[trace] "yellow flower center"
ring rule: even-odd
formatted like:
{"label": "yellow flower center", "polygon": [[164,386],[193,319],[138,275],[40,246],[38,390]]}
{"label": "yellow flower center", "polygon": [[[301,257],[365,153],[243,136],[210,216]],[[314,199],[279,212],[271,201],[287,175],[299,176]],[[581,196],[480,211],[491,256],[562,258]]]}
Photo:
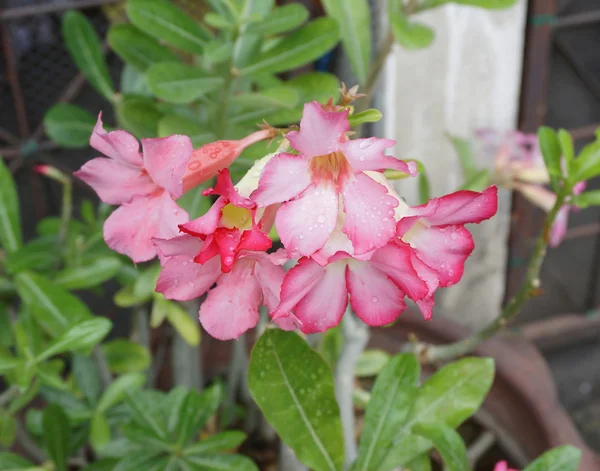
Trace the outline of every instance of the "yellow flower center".
{"label": "yellow flower center", "polygon": [[242,230],[249,230],[252,226],[252,220],[251,213],[248,209],[235,206],[232,204],[227,204],[222,211],[221,222],[222,226],[232,229],[235,228]]}
{"label": "yellow flower center", "polygon": [[330,182],[339,187],[341,186],[345,179],[349,177],[352,173],[351,167],[344,155],[341,152],[337,151],[326,155],[318,156],[312,158],[310,164],[310,169],[313,180],[326,182]]}

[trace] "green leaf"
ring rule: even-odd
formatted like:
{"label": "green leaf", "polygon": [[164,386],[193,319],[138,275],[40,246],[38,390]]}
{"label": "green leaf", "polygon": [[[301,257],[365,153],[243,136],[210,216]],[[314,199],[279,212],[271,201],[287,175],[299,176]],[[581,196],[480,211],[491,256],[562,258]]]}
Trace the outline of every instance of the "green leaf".
{"label": "green leaf", "polygon": [[41,326],[53,336],[60,335],[78,323],[85,320],[90,319],[91,315],[86,305],[77,298],[42,276],[29,272],[20,272],[15,278],[17,289],[22,300]]}
{"label": "green leaf", "polygon": [[69,385],[63,380],[62,374],[62,364],[60,365],[60,369],[53,367],[51,363],[41,363],[36,365],[36,369],[35,373],[39,378],[43,386],[47,386],[55,389],[61,391],[66,391],[69,389]]}
{"label": "green leaf", "polygon": [[410,22],[404,12],[403,2],[388,2],[388,14],[395,39],[405,48],[410,50],[415,49],[419,49],[427,47],[433,42],[435,35],[434,31],[426,25],[418,22]]}
{"label": "green leaf", "polygon": [[332,374],[328,365],[308,344],[295,333],[276,330],[267,330],[260,338],[253,349],[249,366],[248,381],[251,394],[269,422],[275,429],[283,441],[294,450],[299,460],[316,471],[327,470],[341,470],[344,463],[343,435],[337,402],[335,398]]}
{"label": "green leaf", "polygon": [[0,348],[0,373],[4,374],[7,372],[12,370],[21,364],[20,360],[12,355],[4,348]]}
{"label": "green leaf", "polygon": [[245,441],[247,437],[245,433],[235,430],[230,431],[226,431],[213,435],[209,436],[201,441],[188,446],[183,451],[183,456],[202,456],[207,454],[235,449]]}
{"label": "green leaf", "polygon": [[147,83],[145,74],[131,65],[125,64],[121,73],[120,81],[121,93],[127,95],[152,96],[152,94]]}
{"label": "green leaf", "polygon": [[305,23],[309,16],[309,12],[303,4],[293,3],[274,8],[266,17],[259,21],[249,24],[246,30],[247,33],[256,34],[267,36],[268,35],[277,34],[289,31]]}
{"label": "green leaf", "polygon": [[424,204],[429,200],[431,196],[430,189],[430,183],[426,172],[423,170],[419,172],[417,179],[418,180],[418,184],[419,204]]}
{"label": "green leaf", "polygon": [[134,394],[127,394],[125,399],[127,404],[130,415],[135,424],[151,433],[157,438],[164,441],[167,433],[165,425],[165,419],[160,408],[160,404],[157,404],[154,391],[138,391]]}
{"label": "green leaf", "polygon": [[600,206],[600,190],[594,190],[592,191],[585,192],[578,195],[573,196],[571,203],[576,206],[580,208],[587,208],[591,206]]}
{"label": "green leaf", "polygon": [[351,126],[355,126],[366,123],[372,123],[380,121],[382,119],[383,115],[379,110],[375,109],[369,109],[349,116],[348,120]]}
{"label": "green leaf", "polygon": [[16,454],[7,452],[0,452],[0,469],[7,471],[24,471],[31,470],[35,469],[35,465],[29,461]]}
{"label": "green leaf", "polygon": [[368,377],[377,376],[390,360],[390,355],[383,350],[371,349],[369,350],[365,350],[359,357],[354,370],[355,375],[359,377]]}
{"label": "green leaf", "polygon": [[600,139],[594,142],[585,146],[573,163],[571,176],[569,176],[572,181],[576,182],[588,180],[600,174]]}
{"label": "green leaf", "polygon": [[483,169],[478,171],[472,175],[464,183],[459,189],[462,190],[481,191],[485,189],[489,185],[490,181],[490,173],[488,169]]}
{"label": "green leaf", "polygon": [[57,251],[57,238],[53,236],[45,236],[38,239],[35,239],[21,247],[17,251],[6,254],[5,266],[7,273],[14,274],[26,270],[33,269],[41,271],[53,267],[58,262],[60,255]]}
{"label": "green leaf", "polygon": [[[158,137],[166,137],[175,134],[183,134],[189,136],[194,147],[197,148],[209,142],[216,140],[215,135],[207,128],[206,124],[196,121],[190,118],[177,115],[166,115],[158,122]],[[206,197],[201,197],[209,202],[211,200]],[[191,214],[189,219],[193,220]],[[185,194],[191,194],[190,192]]]}
{"label": "green leaf", "polygon": [[153,308],[153,313],[155,308],[164,311],[164,315],[168,321],[189,346],[197,346],[200,342],[200,330],[196,315],[191,317],[186,310],[181,307],[181,305],[175,302],[164,299],[157,296]]}
{"label": "green leaf", "polygon": [[454,3],[464,5],[484,8],[489,9],[504,9],[512,6],[516,4],[517,0],[425,0],[421,8],[426,9],[432,8],[448,3]]}
{"label": "green leaf", "polygon": [[191,469],[195,471],[258,471],[258,467],[249,458],[239,455],[207,455],[203,456],[189,456],[185,457],[184,462]]}
{"label": "green leaf", "polygon": [[111,458],[105,458],[90,464],[83,469],[83,471],[114,471],[115,468],[118,462],[118,460]]}
{"label": "green leaf", "polygon": [[[153,467],[157,464],[162,465],[162,457],[164,456],[161,449],[153,449],[149,448],[147,449],[141,449],[137,450],[133,453],[129,454],[119,461],[115,468],[111,471],[135,471],[140,470],[149,471],[161,471],[161,467],[157,470]],[[111,447],[108,446],[107,449]]]}
{"label": "green leaf", "polygon": [[46,113],[44,117],[44,124],[46,133],[51,140],[64,147],[75,148],[80,148],[89,146],[89,140],[96,122],[96,118],[91,114],[78,106],[73,105],[66,103],[58,103],[50,108]]}
{"label": "green leaf", "polygon": [[229,41],[223,41],[218,39],[208,42],[205,47],[204,56],[207,61],[213,64],[219,64],[231,58],[233,54],[234,48],[233,43]]}
{"label": "green leaf", "polygon": [[181,104],[190,103],[204,95],[219,88],[223,85],[224,81],[222,77],[211,75],[205,71],[197,67],[188,66],[184,64],[176,62],[164,62],[151,65],[147,71],[147,79],[151,90],[157,97],[172,103]]}
{"label": "green leaf", "polygon": [[299,98],[299,93],[294,87],[288,86],[282,86],[268,89],[259,92],[245,93],[237,95],[232,98],[232,103],[245,107],[263,107],[286,108],[291,109],[297,105]]}
{"label": "green leaf", "polygon": [[[243,5],[240,5],[239,14],[233,14],[234,7],[230,8],[233,17],[237,17],[237,22],[241,25],[239,31],[239,35],[235,43],[233,52],[232,61],[233,67],[238,69],[245,66],[259,54],[263,41],[263,36],[258,34],[248,33],[249,22],[257,18],[262,18],[267,16],[271,11],[274,4],[274,0],[243,0]],[[230,4],[230,0],[226,1]]]}
{"label": "green leaf", "polygon": [[117,116],[121,125],[134,135],[137,139],[157,137],[158,122],[162,118],[162,114],[158,109],[155,102],[151,98],[140,96],[125,96],[122,101],[117,104],[116,108]]}
{"label": "green leaf", "polygon": [[424,454],[416,458],[406,465],[405,469],[412,471],[432,471],[431,461],[428,454]]}
{"label": "green leaf", "polygon": [[458,432],[443,423],[429,423],[427,424],[420,424],[415,428],[415,432],[431,441],[442,457],[445,467],[448,471],[470,471],[470,466],[468,461],[466,448],[462,438]]}
{"label": "green leaf", "polygon": [[36,361],[40,362],[52,356],[68,351],[90,349],[101,341],[108,334],[112,327],[111,321],[105,318],[98,317],[93,319],[83,321],[67,330],[57,338],[43,351],[37,356]]}
{"label": "green leaf", "polygon": [[334,372],[344,344],[344,338],[339,325],[329,330],[323,335],[319,348],[319,352],[322,357],[329,365]]}
{"label": "green leaf", "polygon": [[68,446],[71,440],[71,426],[68,418],[61,407],[55,404],[51,404],[44,410],[43,419],[43,434],[44,440],[48,453],[55,465],[55,471],[68,471],[68,462],[69,453]]}
{"label": "green leaf", "polygon": [[564,158],[567,176],[569,176],[571,167],[574,159],[574,148],[573,141],[570,135],[567,131],[563,129],[559,129],[557,134],[562,154]]}
{"label": "green leaf", "polygon": [[111,434],[110,426],[106,417],[101,411],[95,411],[90,426],[90,442],[96,453],[100,452],[110,442]]}
{"label": "green leaf", "polygon": [[119,24],[111,27],[108,32],[107,39],[109,44],[116,54],[120,56],[123,61],[135,67],[140,71],[144,71],[151,65],[159,62],[176,61],[177,57],[166,47],[161,45],[157,40],[140,30],[134,26],[127,24]]}
{"label": "green leaf", "polygon": [[6,448],[10,448],[13,444],[15,440],[16,436],[16,421],[14,415],[4,409],[0,409],[0,446]]}
{"label": "green leaf", "polygon": [[538,139],[545,164],[550,176],[553,189],[554,188],[558,188],[558,179],[562,178],[561,161],[561,147],[557,135],[551,128],[545,127],[540,127],[538,131]]}
{"label": "green leaf", "polygon": [[119,374],[143,372],[150,366],[151,360],[150,352],[143,346],[125,339],[118,339],[104,343],[101,348],[111,372]]}
{"label": "green leaf", "polygon": [[171,3],[164,0],[128,0],[126,6],[128,15],[132,23],[141,30],[159,40],[172,45],[182,50],[197,54],[202,54],[205,42],[211,38],[211,34],[197,23],[189,16]]}
{"label": "green leaf", "polygon": [[85,266],[74,268],[67,268],[60,271],[56,274],[55,283],[67,289],[71,290],[91,288],[98,286],[115,276],[121,267],[121,262],[119,258],[115,257],[105,257],[96,259],[90,264]]}
{"label": "green leaf", "polygon": [[95,406],[102,392],[102,385],[99,372],[94,362],[90,357],[79,355],[75,355],[73,359],[72,368],[75,381],[77,385],[91,406]]}
{"label": "green leaf", "polygon": [[580,450],[570,445],[563,445],[565,446],[560,446],[544,453],[525,468],[524,471],[578,471],[582,453]]}
{"label": "green leaf", "polygon": [[101,397],[96,410],[104,412],[125,399],[126,395],[137,390],[143,386],[146,380],[145,374],[137,373],[130,373],[119,377],[112,382]]}
{"label": "green leaf", "polygon": [[306,64],[320,57],[335,46],[339,37],[339,31],[335,21],[329,18],[320,18],[313,21],[296,32],[282,40],[279,44],[260,55],[250,64],[240,69],[240,75],[248,75],[262,73],[277,73],[296,68]]}
{"label": "green leaf", "polygon": [[372,42],[371,33],[371,19],[369,3],[367,0],[323,0],[323,4],[327,13],[331,18],[335,19],[340,29],[340,33],[345,52],[349,59],[353,72],[357,79],[359,84],[365,85],[370,68]]}
{"label": "green leaf", "polygon": [[208,419],[215,414],[222,399],[222,387],[218,383],[200,393],[193,390],[189,391],[181,407],[178,412],[178,420],[173,429],[175,433],[175,442],[179,448],[184,445],[190,440],[194,438],[204,426]]}
{"label": "green leaf", "polygon": [[232,30],[237,26],[226,18],[218,14],[213,12],[209,12],[203,18],[205,23],[217,29],[224,30]]}
{"label": "green leaf", "polygon": [[448,134],[446,134],[456,153],[459,158],[464,178],[469,180],[478,170],[473,153],[471,142],[462,138]]}
{"label": "green leaf", "polygon": [[420,370],[418,361],[413,354],[399,354],[392,358],[377,378],[373,390],[371,399],[367,407],[364,427],[355,468],[358,471],[379,471],[383,460],[392,444],[398,429],[406,420],[411,410],[417,392]]}
{"label": "green leaf", "polygon": [[66,45],[73,59],[80,70],[94,88],[101,94],[110,101],[114,96],[114,87],[103,55],[101,42],[92,24],[83,13],[74,10],[70,10],[63,16],[62,30]]}
{"label": "green leaf", "polygon": [[22,245],[22,241],[18,195],[12,175],[0,157],[0,241],[7,252],[14,252]]}

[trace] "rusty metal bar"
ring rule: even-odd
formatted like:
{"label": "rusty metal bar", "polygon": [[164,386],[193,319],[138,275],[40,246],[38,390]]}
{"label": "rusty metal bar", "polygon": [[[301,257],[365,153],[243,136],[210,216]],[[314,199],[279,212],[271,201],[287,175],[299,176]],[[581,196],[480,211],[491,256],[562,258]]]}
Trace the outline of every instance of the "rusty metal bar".
{"label": "rusty metal bar", "polygon": [[555,30],[567,29],[575,27],[592,25],[596,23],[600,22],[600,11],[590,11],[592,12],[587,12],[575,14],[563,17],[558,19],[554,25]]}
{"label": "rusty metal bar", "polygon": [[9,9],[6,9],[0,12],[0,22],[31,16],[65,11],[71,9],[78,9],[78,10],[117,3],[121,0],[80,0],[78,1],[64,1],[59,3],[43,5],[34,5]]}
{"label": "rusty metal bar", "polygon": [[564,241],[569,240],[588,237],[594,236],[600,234],[600,222],[583,225],[570,229],[565,233]]}
{"label": "rusty metal bar", "polygon": [[576,140],[585,139],[594,137],[597,131],[600,130],[600,123],[596,124],[570,130],[569,131],[573,139]]}
{"label": "rusty metal bar", "polygon": [[555,44],[560,53],[564,56],[577,75],[589,90],[594,94],[596,98],[600,100],[600,82],[587,70],[585,66],[577,57],[574,50],[572,50],[564,39],[557,35],[554,39]]}

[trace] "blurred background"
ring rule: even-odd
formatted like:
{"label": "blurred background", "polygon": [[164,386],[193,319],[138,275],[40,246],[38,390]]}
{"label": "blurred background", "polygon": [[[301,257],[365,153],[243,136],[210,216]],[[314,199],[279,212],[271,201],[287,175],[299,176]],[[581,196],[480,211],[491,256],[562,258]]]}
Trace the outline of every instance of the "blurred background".
{"label": "blurred background", "polygon": [[[596,0],[521,0],[516,7],[496,13],[452,5],[423,14],[421,20],[435,29],[438,37],[428,49],[408,51],[396,45],[388,59],[382,79],[375,90],[375,105],[384,112],[384,119],[372,128],[377,134],[397,140],[396,156],[421,160],[427,168],[434,197],[454,190],[460,184],[460,166],[445,132],[470,139],[478,128],[516,129],[533,133],[542,124],[571,131],[578,149],[591,140],[600,123],[600,6]],[[0,0],[0,153],[18,182],[25,240],[33,235],[41,218],[60,214],[61,188],[32,171],[35,164],[48,163],[70,174],[96,154],[87,147],[65,148],[47,137],[44,116],[57,103],[73,103],[95,116],[102,109],[107,122],[114,122],[112,107],[82,76],[65,47],[61,33],[61,19],[66,9],[79,9],[92,23],[100,38],[104,38],[111,24],[125,21],[124,5],[119,0]],[[518,330],[540,348],[557,382],[560,399],[589,445],[600,452],[600,303],[600,209],[572,213],[564,243],[549,252],[542,272],[543,293],[529,303],[518,321]],[[462,281],[438,300],[438,313],[476,329],[494,317],[499,307],[518,287],[544,214],[520,196],[505,191],[501,196],[500,215],[484,227],[474,229],[478,246]],[[355,82],[346,58],[339,47],[307,69],[335,72],[350,86]],[[104,41],[104,51],[112,80],[117,83],[122,80],[123,62]],[[117,311],[109,296],[91,294],[95,312],[115,319]],[[202,0],[175,0],[191,17],[202,19],[208,8]],[[382,1],[371,0],[373,30],[376,37],[387,12]],[[75,210],[85,197],[97,201],[88,187],[75,180]],[[417,185],[403,183],[398,187],[409,202],[416,203]],[[304,0],[313,18],[324,14],[321,2]],[[479,165],[492,168],[495,162],[477,155]],[[130,327],[115,325],[124,332]]]}

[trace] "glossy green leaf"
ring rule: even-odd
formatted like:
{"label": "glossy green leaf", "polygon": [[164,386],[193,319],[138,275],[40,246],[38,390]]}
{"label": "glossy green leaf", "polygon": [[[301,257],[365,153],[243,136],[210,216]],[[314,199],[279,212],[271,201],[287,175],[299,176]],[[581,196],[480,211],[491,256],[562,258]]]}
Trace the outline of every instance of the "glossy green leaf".
{"label": "glossy green leaf", "polygon": [[356,376],[361,377],[366,377],[377,376],[390,360],[390,355],[386,352],[382,350],[372,349],[364,351],[359,357],[354,370]]}
{"label": "glossy green leaf", "polygon": [[415,433],[426,438],[431,441],[436,449],[440,454],[448,471],[470,471],[470,466],[468,461],[466,448],[462,438],[458,432],[443,423],[423,423],[414,428]]}
{"label": "glossy green leaf", "polygon": [[119,374],[143,372],[150,366],[151,360],[150,352],[143,346],[125,339],[116,339],[105,343],[101,347],[107,363],[111,372]]}
{"label": "glossy green leaf", "polygon": [[10,252],[6,255],[5,264],[5,268],[8,273],[13,274],[26,270],[33,269],[41,271],[55,266],[59,259],[60,255],[57,251],[57,238],[53,236],[45,236],[31,241],[27,243],[14,252]]}
{"label": "glossy green leaf", "polygon": [[253,62],[240,69],[240,75],[248,75],[260,73],[274,73],[281,72],[299,67],[317,59],[335,46],[339,38],[339,31],[335,21],[329,18],[320,18],[310,23],[284,39],[276,46],[259,55]]}
{"label": "glossy green leaf", "polygon": [[128,393],[133,393],[144,385],[146,379],[145,375],[138,373],[131,373],[120,376],[111,383],[101,397],[98,404],[97,409],[98,411],[105,412],[113,406],[123,401]]}
{"label": "glossy green leaf", "polygon": [[412,408],[417,390],[420,371],[418,360],[411,354],[400,354],[393,357],[387,364],[376,380],[369,403],[367,407],[362,437],[360,443],[357,461],[354,467],[358,471],[380,471],[381,463],[392,444],[398,429],[406,420]]}
{"label": "glossy green leaf", "polygon": [[107,39],[109,44],[116,54],[120,56],[123,61],[135,67],[141,71],[146,70],[150,65],[160,62],[176,61],[177,57],[166,47],[161,45],[157,40],[134,26],[129,24],[118,24],[111,27],[108,32]]}
{"label": "glossy green leaf", "polygon": [[462,190],[483,191],[490,183],[490,174],[489,170],[485,169],[481,169],[475,173],[469,178],[465,181],[463,185],[458,189]]}
{"label": "glossy green leaf", "polygon": [[[162,461],[163,455],[163,451],[160,449],[144,448],[146,449],[136,449],[134,453],[129,454],[119,461],[112,471],[133,471],[137,470],[152,471],[164,471],[164,466]],[[163,466],[163,468],[155,468],[156,465]]]}
{"label": "glossy green leaf", "polygon": [[97,119],[90,113],[80,107],[66,103],[58,103],[50,108],[46,113],[44,117],[44,124],[46,133],[51,140],[64,147],[76,148],[80,148],[89,146],[89,140],[93,129]]}
{"label": "glossy green leaf", "polygon": [[175,437],[175,443],[180,447],[184,445],[196,436],[204,426],[209,418],[213,416],[216,412],[222,399],[222,387],[218,383],[200,393],[193,390],[189,391],[178,412],[178,421],[174,427]]}
{"label": "glossy green leaf", "polygon": [[96,453],[101,452],[102,449],[110,442],[111,434],[110,426],[106,417],[102,412],[96,411],[92,418],[90,426],[90,442]]}
{"label": "glossy green leaf", "polygon": [[184,456],[203,456],[207,454],[235,449],[245,441],[247,437],[245,433],[235,430],[226,431],[206,437],[201,441],[188,446],[184,448],[183,453]]}
{"label": "glossy green leaf", "polygon": [[91,264],[75,268],[67,268],[60,271],[56,274],[55,283],[69,290],[92,288],[102,284],[116,275],[121,265],[120,259],[116,257],[107,257],[94,260]]}
{"label": "glossy green leaf", "polygon": [[70,10],[63,16],[62,30],[65,43],[73,59],[80,70],[94,88],[108,100],[112,100],[115,92],[103,54],[102,49],[101,42],[90,20],[80,11]]}
{"label": "glossy green leaf", "polygon": [[232,58],[232,64],[234,68],[239,69],[247,65],[259,55],[263,41],[263,35],[248,32],[251,21],[265,17],[271,12],[274,5],[274,0],[243,0],[237,14],[233,14],[234,7],[230,0],[226,0],[228,4],[232,5],[231,9],[233,17],[237,17],[237,21],[240,25],[238,38],[235,43]]}
{"label": "glossy green leaf", "polygon": [[394,36],[400,45],[409,50],[425,48],[433,42],[435,35],[434,31],[428,26],[424,24],[416,22],[410,22],[404,12],[403,2],[388,2],[388,15]]}
{"label": "glossy green leaf", "polygon": [[151,90],[158,97],[172,103],[183,104],[189,103],[197,99],[206,94],[219,88],[223,85],[224,81],[222,77],[211,75],[205,71],[197,67],[193,67],[177,62],[163,62],[151,66],[147,71],[147,79]]}
{"label": "glossy green leaf", "polygon": [[419,172],[417,177],[419,200],[419,204],[425,204],[431,197],[430,183],[426,172],[424,170]]}
{"label": "glossy green leaf", "polygon": [[600,139],[594,142],[585,146],[573,163],[572,167],[572,171],[569,176],[572,181],[576,182],[588,180],[600,174]]}
{"label": "glossy green leaf", "polygon": [[560,128],[557,134],[562,154],[564,158],[564,162],[566,169],[567,176],[571,175],[570,174],[570,170],[575,157],[573,140],[567,130],[561,129]]}
{"label": "glossy green leaf", "polygon": [[340,33],[344,50],[350,61],[353,72],[357,79],[359,84],[363,85],[366,83],[368,74],[370,69],[372,40],[371,33],[371,21],[370,8],[368,0],[323,0],[323,4],[327,13],[331,18],[335,19],[340,29]]}
{"label": "glossy green leaf", "polygon": [[465,358],[445,366],[428,379],[419,389],[412,411],[407,421],[399,427],[393,444],[382,464],[380,471],[389,471],[404,465],[429,449],[433,445],[430,441],[424,438],[412,435],[411,430],[416,424],[436,422],[444,423],[451,428],[455,428],[477,411],[483,402],[492,384],[494,375],[494,363],[492,359],[482,358]]}
{"label": "glossy green leaf", "polygon": [[83,471],[114,471],[118,461],[117,459],[109,458],[105,458],[94,462],[83,468]]}
{"label": "glossy green leaf", "polygon": [[342,351],[344,340],[340,325],[326,331],[321,340],[318,350],[323,359],[327,362],[333,371],[335,371],[336,365]]}
{"label": "glossy green leaf", "polygon": [[55,368],[51,367],[49,363],[40,363],[35,366],[35,374],[41,382],[42,386],[47,386],[60,391],[66,391],[69,389],[69,385],[65,382],[61,374],[61,371],[57,371]]}
{"label": "glossy green leaf", "polygon": [[75,382],[85,397],[88,402],[92,405],[96,404],[102,392],[102,385],[98,369],[91,357],[79,355],[75,355],[72,364],[72,368]]}
{"label": "glossy green leaf", "polygon": [[72,436],[71,425],[67,416],[61,407],[55,404],[51,404],[44,409],[43,420],[43,435],[45,444],[49,455],[54,463],[56,471],[68,471],[69,444]]}
{"label": "glossy green leaf", "polygon": [[379,110],[375,109],[368,109],[366,110],[349,116],[348,120],[351,126],[355,126],[360,125],[366,123],[372,123],[380,121],[382,119],[383,115]]}
{"label": "glossy green leaf", "polygon": [[4,348],[0,348],[0,373],[4,374],[5,373],[12,370],[21,364],[20,360],[12,355],[8,350]]}
{"label": "glossy green leaf", "polygon": [[467,140],[454,135],[446,134],[456,153],[459,158],[464,178],[467,179],[471,178],[478,170],[473,153],[471,142]]}
{"label": "glossy green leaf", "polygon": [[120,125],[129,131],[138,139],[155,137],[157,136],[158,124],[162,117],[162,113],[158,109],[155,102],[151,98],[140,96],[126,96],[116,105],[116,112]]}
{"label": "glossy green leaf", "polygon": [[166,423],[166,419],[161,409],[161,404],[157,402],[156,392],[152,391],[138,391],[133,394],[127,394],[125,398],[131,418],[135,424],[147,431],[160,440],[165,441],[167,436]]}
{"label": "glossy green leaf", "polygon": [[205,42],[211,38],[211,34],[185,13],[171,3],[165,0],[128,0],[126,5],[129,18],[136,27],[159,40],[165,42],[185,51],[201,55]]}
{"label": "glossy green leaf", "polygon": [[0,452],[0,469],[7,471],[31,471],[35,469],[35,465],[29,461],[22,457],[13,453],[5,452]]}
{"label": "glossy green leaf", "polygon": [[428,454],[424,454],[416,458],[406,465],[406,469],[412,471],[432,471],[431,460]]}
{"label": "glossy green leaf", "polygon": [[219,39],[208,42],[205,47],[204,56],[207,61],[213,64],[219,64],[231,58],[233,54],[234,48],[234,44],[230,41],[223,41]]}
{"label": "glossy green leaf", "polygon": [[16,420],[13,414],[3,409],[0,409],[0,445],[4,448],[10,448],[13,444],[15,440],[16,436]]}
{"label": "glossy green leaf", "polygon": [[275,8],[265,17],[261,20],[248,25],[246,32],[263,35],[279,34],[296,28],[306,22],[309,16],[309,12],[304,5],[297,3],[292,3]]}
{"label": "glossy green leaf", "polygon": [[260,92],[245,93],[237,95],[232,98],[232,103],[245,107],[262,107],[285,108],[292,108],[297,105],[299,98],[299,93],[294,87],[288,86],[282,86],[264,90]]}
{"label": "glossy green leaf", "polygon": [[576,206],[580,208],[587,208],[593,206],[600,206],[600,190],[593,190],[591,191],[585,192],[575,196],[573,196],[571,203]]}
{"label": "glossy green leaf", "polygon": [[546,127],[541,127],[538,131],[538,140],[545,164],[550,176],[553,189],[554,188],[558,188],[558,182],[561,177],[562,179],[561,160],[562,153],[558,137],[553,129]]}
{"label": "glossy green leaf", "polygon": [[238,455],[227,455],[222,455],[188,456],[184,457],[184,462],[192,471],[258,471],[258,467],[249,458]]}
{"label": "glossy green leaf", "polygon": [[218,14],[213,12],[209,12],[203,18],[205,23],[217,29],[224,30],[232,30],[237,26],[226,18]]}
{"label": "glossy green leaf", "polygon": [[9,170],[0,157],[0,242],[7,252],[15,252],[22,244],[22,239],[18,196],[14,180]]}
{"label": "glossy green leaf", "polygon": [[484,8],[489,9],[503,9],[508,8],[516,4],[517,0],[425,0],[422,5],[420,9],[427,9],[432,8],[443,5],[449,3],[454,3],[464,5]]}
{"label": "glossy green leaf", "polygon": [[89,319],[91,315],[86,305],[77,298],[69,293],[46,278],[30,272],[20,272],[15,278],[17,289],[22,300],[41,326],[54,337],[61,334],[80,322]]}
{"label": "glossy green leaf", "polygon": [[283,441],[294,450],[299,460],[316,471],[330,471],[341,470],[344,462],[343,435],[339,413],[339,409],[334,393],[333,379],[330,368],[322,358],[301,338],[297,334],[273,329],[265,331],[256,344],[251,355],[248,381],[251,394],[269,422],[275,429]]}
{"label": "glossy green leaf", "polygon": [[190,316],[186,310],[182,308],[180,304],[169,300],[164,299],[161,295],[156,295],[153,307],[152,318],[160,317],[165,318],[175,329],[180,336],[185,340],[188,345],[197,346],[200,342],[201,335],[199,325],[197,321],[197,315]]}
{"label": "glossy green leaf", "polygon": [[[190,118],[177,115],[166,115],[158,122],[158,137],[166,137],[175,134],[184,134],[190,138],[195,149],[209,142],[216,140],[215,136],[206,125]],[[210,201],[210,198],[202,197],[205,199]],[[192,219],[191,214],[189,219]]]}
{"label": "glossy green leaf", "polygon": [[111,321],[105,318],[99,317],[83,321],[67,330],[48,345],[48,347],[39,354],[36,360],[40,362],[52,356],[68,351],[89,349],[99,343],[108,334],[112,327]]}
{"label": "glossy green leaf", "polygon": [[566,445],[557,447],[544,453],[525,468],[524,471],[578,471],[582,454],[580,450],[570,445]]}
{"label": "glossy green leaf", "polygon": [[152,93],[149,88],[146,78],[145,73],[140,71],[136,68],[128,64],[125,64],[121,73],[120,83],[121,91],[124,95],[135,95],[152,97]]}

